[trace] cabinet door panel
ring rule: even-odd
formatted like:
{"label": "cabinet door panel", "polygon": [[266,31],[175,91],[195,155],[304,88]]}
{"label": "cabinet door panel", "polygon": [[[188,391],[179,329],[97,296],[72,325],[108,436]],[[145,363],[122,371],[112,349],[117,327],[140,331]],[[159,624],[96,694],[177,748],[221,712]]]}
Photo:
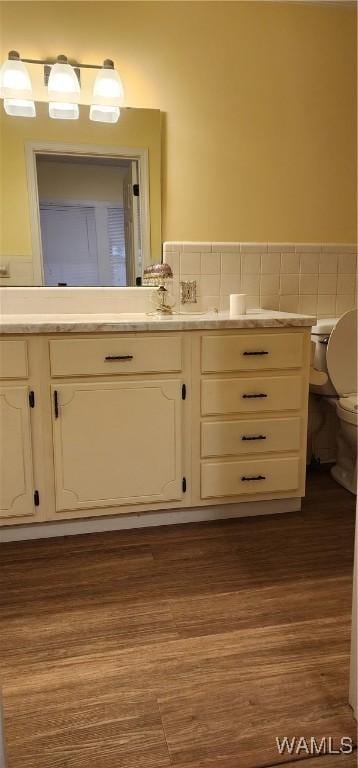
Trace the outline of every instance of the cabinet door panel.
{"label": "cabinet door panel", "polygon": [[61,511],[74,509],[113,506],[179,500],[182,496],[182,416],[181,381],[165,380],[84,384],[80,383],[64,384],[53,388],[53,394],[57,393],[58,417],[54,419],[54,447],[56,490],[56,510]]}
{"label": "cabinet door panel", "polygon": [[0,387],[0,465],[1,469],[0,488],[0,517],[20,517],[34,514],[35,510],[33,500],[33,483],[32,452],[30,422],[28,398],[28,387]]}

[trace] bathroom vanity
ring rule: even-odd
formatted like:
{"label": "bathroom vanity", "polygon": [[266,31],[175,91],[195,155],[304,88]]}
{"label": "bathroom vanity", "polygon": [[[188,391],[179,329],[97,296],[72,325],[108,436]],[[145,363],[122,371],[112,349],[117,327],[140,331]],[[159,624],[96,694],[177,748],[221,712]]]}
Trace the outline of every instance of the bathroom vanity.
{"label": "bathroom vanity", "polygon": [[223,516],[298,509],[305,486],[307,407],[312,317],[266,311],[232,320],[226,314],[160,318],[143,315],[122,316],[2,316],[0,350],[2,450],[1,525],[9,532],[9,526],[40,526],[78,520],[72,532],[81,532],[81,521],[102,517],[126,521],[126,526],[157,522],[152,513],[161,513],[163,522],[189,519],[195,509],[199,519],[209,518],[211,507]]}

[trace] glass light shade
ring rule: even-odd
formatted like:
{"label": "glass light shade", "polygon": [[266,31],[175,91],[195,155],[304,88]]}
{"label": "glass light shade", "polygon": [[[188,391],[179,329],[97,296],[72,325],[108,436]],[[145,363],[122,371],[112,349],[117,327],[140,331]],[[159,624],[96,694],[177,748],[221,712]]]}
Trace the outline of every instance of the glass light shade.
{"label": "glass light shade", "polygon": [[13,97],[28,98],[32,96],[32,88],[30,76],[24,63],[18,59],[10,59],[6,60],[0,71],[0,84],[1,96],[4,98],[8,97],[9,98]]}
{"label": "glass light shade", "polygon": [[51,118],[58,119],[74,120],[79,118],[79,109],[78,104],[73,103],[59,102],[49,102],[49,115]]}
{"label": "glass light shade", "polygon": [[90,120],[95,121],[109,123],[116,123],[118,120],[120,115],[120,111],[119,107],[115,106],[110,106],[93,104],[90,108]]}
{"label": "glass light shade", "polygon": [[4,107],[5,111],[8,115],[22,117],[36,117],[36,110],[34,102],[35,101],[23,99],[10,99],[4,98]]}
{"label": "glass light shade", "polygon": [[80,93],[80,85],[74,69],[69,63],[57,62],[51,68],[48,83],[48,90],[49,98],[53,100],[65,97],[69,100]]}
{"label": "glass light shade", "polygon": [[99,71],[95,80],[93,90],[93,102],[96,104],[103,104],[109,106],[121,106],[124,102],[124,90],[122,82],[118,73],[114,68],[109,68],[105,67]]}

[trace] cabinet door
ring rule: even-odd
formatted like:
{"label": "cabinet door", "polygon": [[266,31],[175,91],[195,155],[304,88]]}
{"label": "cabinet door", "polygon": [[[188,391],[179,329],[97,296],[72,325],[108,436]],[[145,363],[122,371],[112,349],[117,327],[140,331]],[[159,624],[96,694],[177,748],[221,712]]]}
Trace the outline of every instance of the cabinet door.
{"label": "cabinet door", "polygon": [[173,380],[152,381],[93,383],[75,383],[53,386],[54,418],[53,422],[56,495],[56,510],[60,511],[133,504],[144,504],[182,499],[182,416],[181,381]]}
{"label": "cabinet door", "polygon": [[35,510],[33,496],[34,492],[33,481],[32,452],[28,392],[28,387],[5,386],[0,388],[0,517],[20,517],[34,514]]}

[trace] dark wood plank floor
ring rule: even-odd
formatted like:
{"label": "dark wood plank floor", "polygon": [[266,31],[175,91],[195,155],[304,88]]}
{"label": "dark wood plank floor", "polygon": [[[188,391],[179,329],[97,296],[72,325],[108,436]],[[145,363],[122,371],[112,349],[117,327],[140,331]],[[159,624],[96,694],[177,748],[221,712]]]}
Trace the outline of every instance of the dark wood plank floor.
{"label": "dark wood plank floor", "polygon": [[356,756],[318,756],[278,754],[275,737],[334,737],[335,743],[343,736],[355,737],[355,723],[347,701],[354,516],[354,498],[323,472],[309,476],[308,495],[301,513],[156,529],[101,534],[1,545],[0,672],[3,687],[9,768],[256,768],[283,765],[305,757],[305,768],[347,768],[356,764]]}

